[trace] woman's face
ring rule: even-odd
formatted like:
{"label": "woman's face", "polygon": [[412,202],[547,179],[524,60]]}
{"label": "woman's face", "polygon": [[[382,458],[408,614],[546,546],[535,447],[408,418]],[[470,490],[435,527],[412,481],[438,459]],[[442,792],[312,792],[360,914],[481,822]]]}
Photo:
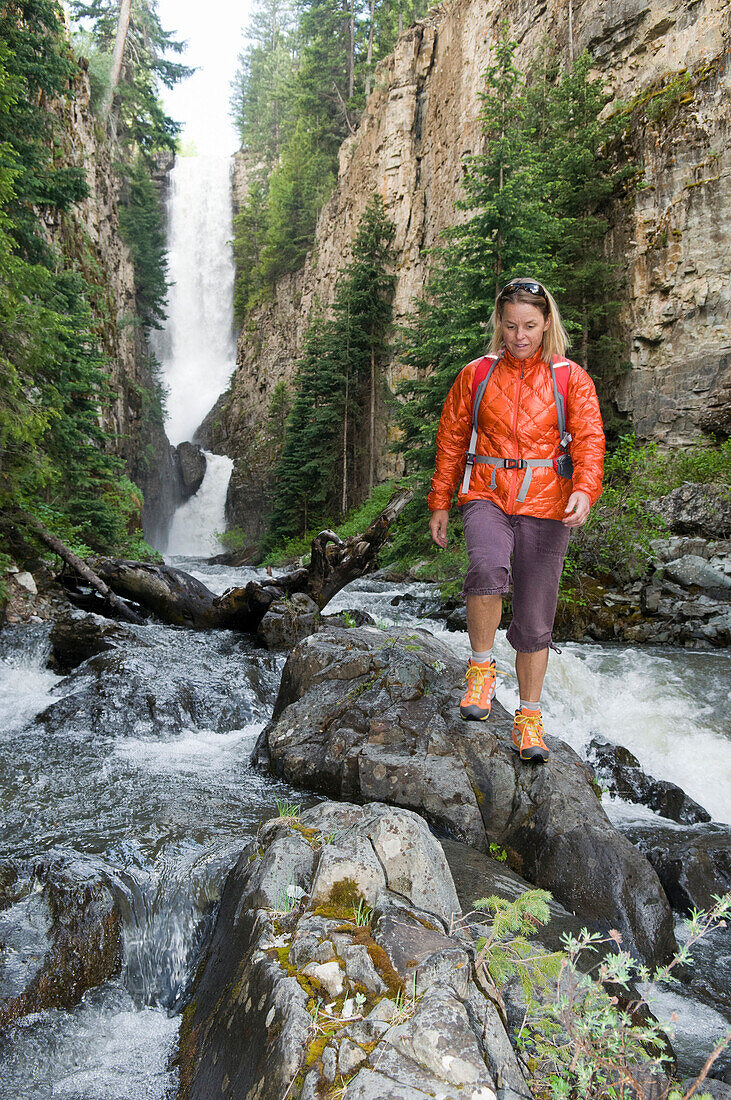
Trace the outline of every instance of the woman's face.
{"label": "woman's face", "polygon": [[503,308],[502,319],[503,337],[505,346],[517,360],[525,360],[534,355],[541,346],[544,334],[550,324],[550,316],[545,320],[542,312],[538,307],[528,303],[518,302],[507,302]]}

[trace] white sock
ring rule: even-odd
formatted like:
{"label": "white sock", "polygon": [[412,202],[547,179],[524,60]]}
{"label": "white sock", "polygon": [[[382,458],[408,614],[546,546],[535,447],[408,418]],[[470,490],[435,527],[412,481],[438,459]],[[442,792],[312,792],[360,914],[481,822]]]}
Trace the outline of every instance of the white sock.
{"label": "white sock", "polygon": [[484,652],[477,652],[473,649],[471,652],[471,658],[472,662],[482,664],[492,659],[492,650]]}
{"label": "white sock", "polygon": [[520,708],[533,711],[540,711],[540,700],[534,702],[521,699],[520,702]]}

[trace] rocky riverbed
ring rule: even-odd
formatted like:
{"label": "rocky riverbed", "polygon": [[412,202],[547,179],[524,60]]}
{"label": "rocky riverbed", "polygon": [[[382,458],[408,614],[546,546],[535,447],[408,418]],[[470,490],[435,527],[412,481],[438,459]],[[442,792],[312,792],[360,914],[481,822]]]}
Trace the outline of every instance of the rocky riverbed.
{"label": "rocky riverbed", "polygon": [[[0,635],[6,728],[2,742],[7,859],[0,883],[0,1006],[9,1025],[0,1035],[4,1066],[0,1083],[13,1100],[35,1100],[56,1091],[88,1100],[163,1100],[173,1087],[206,1097],[210,1082],[226,1080],[214,1067],[231,1057],[254,1089],[281,1064],[305,1096],[359,1079],[357,1096],[391,1096],[454,1095],[441,1058],[465,1058],[457,1095],[523,1095],[526,1068],[507,1043],[522,1016],[521,998],[504,989],[503,1004],[490,1007],[474,967],[474,934],[451,917],[491,891],[509,899],[538,884],[556,895],[546,935],[555,949],[560,931],[617,926],[638,955],[655,962],[673,950],[680,914],[729,886],[729,831],[673,782],[652,777],[628,751],[595,737],[590,762],[556,738],[547,768],[524,768],[507,747],[510,719],[497,703],[488,724],[453,719],[462,666],[445,631],[437,638],[413,621],[384,629],[381,608],[414,609],[409,590],[366,580],[337,600],[334,618],[319,620],[309,607],[281,609],[272,644],[297,644],[285,660],[232,633],[117,624],[68,609],[58,595],[38,584],[55,622],[7,626]],[[719,932],[702,951],[670,1011],[697,1018],[677,1046],[682,1072],[699,1068],[727,1014],[731,969],[726,933]],[[302,807],[327,794],[348,803],[273,819],[275,796],[294,802]],[[291,1044],[282,1054],[271,1012],[290,1003],[281,990],[292,992]],[[428,1047],[431,1012],[439,1030],[455,1020],[454,1048]],[[338,1014],[336,1042],[329,1021],[313,1032],[312,1004],[320,998]],[[239,1003],[230,988],[235,958],[239,981],[258,991]],[[360,885],[331,900],[338,912],[319,913],[352,873]],[[344,985],[335,997],[315,984],[323,977],[338,986],[337,967]],[[398,1016],[416,975],[413,1015]],[[395,841],[407,851],[406,870],[395,871]],[[247,762],[258,731],[258,775]],[[353,915],[371,909],[367,935]],[[233,571],[218,570],[219,584],[239,582]],[[449,975],[445,958],[469,960]],[[730,1072],[723,1055],[713,1070],[720,1078]],[[111,1035],[127,1035],[123,1054]],[[176,1032],[185,1005],[178,1058]],[[198,566],[209,584],[215,569]]]}

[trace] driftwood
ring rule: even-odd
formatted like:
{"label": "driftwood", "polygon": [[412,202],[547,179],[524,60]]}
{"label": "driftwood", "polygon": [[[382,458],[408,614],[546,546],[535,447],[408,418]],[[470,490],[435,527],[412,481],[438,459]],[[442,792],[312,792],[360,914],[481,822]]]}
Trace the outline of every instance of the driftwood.
{"label": "driftwood", "polygon": [[32,515],[23,513],[21,522],[30,527],[42,542],[50,548],[78,574],[86,583],[92,587],[117,614],[127,621],[140,625],[144,623],[144,619],[127,606],[88,565],[68,548],[64,543],[50,532]]}
{"label": "driftwood", "polygon": [[119,595],[144,607],[166,622],[200,629],[225,628],[253,632],[272,603],[300,592],[308,594],[321,609],[349,582],[366,572],[384,543],[391,525],[412,498],[412,490],[399,490],[372,524],[361,534],[342,540],[332,531],[323,531],[313,540],[310,565],[278,577],[249,582],[245,587],[233,587],[218,597],[198,580],[182,570],[169,566],[106,558],[95,562],[96,573],[108,587]]}

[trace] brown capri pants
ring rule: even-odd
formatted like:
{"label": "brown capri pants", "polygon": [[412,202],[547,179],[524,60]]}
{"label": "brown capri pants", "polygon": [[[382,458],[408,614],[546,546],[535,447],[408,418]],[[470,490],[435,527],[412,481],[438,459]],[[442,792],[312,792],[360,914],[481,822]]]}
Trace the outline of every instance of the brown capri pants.
{"label": "brown capri pants", "polygon": [[461,511],[469,562],[462,595],[508,594],[511,580],[511,558],[512,554],[513,618],[507,632],[507,639],[515,650],[527,653],[536,652],[552,644],[552,632],[557,603],[559,583],[571,531],[559,521],[520,515],[508,515],[490,500],[475,500],[462,506]]}

